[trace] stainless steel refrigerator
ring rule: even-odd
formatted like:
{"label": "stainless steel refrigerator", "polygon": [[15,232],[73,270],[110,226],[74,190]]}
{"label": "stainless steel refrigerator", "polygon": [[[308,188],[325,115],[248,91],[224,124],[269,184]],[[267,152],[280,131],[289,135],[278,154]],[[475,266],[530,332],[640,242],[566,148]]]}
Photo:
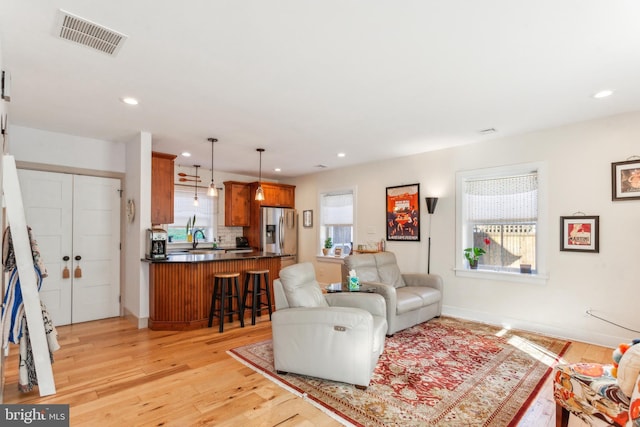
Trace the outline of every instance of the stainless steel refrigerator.
{"label": "stainless steel refrigerator", "polygon": [[297,262],[297,249],[298,219],[296,209],[285,208],[261,207],[261,247],[264,252],[269,252],[284,255],[281,259],[283,268]]}

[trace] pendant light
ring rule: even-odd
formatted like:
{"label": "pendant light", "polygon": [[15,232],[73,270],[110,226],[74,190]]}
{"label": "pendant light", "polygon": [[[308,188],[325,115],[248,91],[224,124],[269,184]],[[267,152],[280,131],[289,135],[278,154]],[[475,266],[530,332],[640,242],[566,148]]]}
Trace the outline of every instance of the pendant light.
{"label": "pendant light", "polygon": [[213,197],[218,197],[218,190],[215,186],[214,181],[214,143],[218,141],[216,138],[207,138],[209,139],[207,140],[211,142],[211,182],[207,192],[207,195]]}
{"label": "pendant light", "polygon": [[260,156],[259,176],[258,187],[256,191],[255,200],[258,201],[263,201],[264,199],[264,194],[263,190],[261,186],[261,163],[262,153],[266,150],[263,148],[259,148],[255,150],[258,151]]}
{"label": "pendant light", "polygon": [[198,195],[197,191],[198,187],[198,183],[197,185],[199,179],[198,172],[198,168],[201,166],[199,165],[194,165],[195,169],[196,169],[195,176],[196,176],[195,181],[195,193],[193,205],[197,207],[198,205],[199,207]]}

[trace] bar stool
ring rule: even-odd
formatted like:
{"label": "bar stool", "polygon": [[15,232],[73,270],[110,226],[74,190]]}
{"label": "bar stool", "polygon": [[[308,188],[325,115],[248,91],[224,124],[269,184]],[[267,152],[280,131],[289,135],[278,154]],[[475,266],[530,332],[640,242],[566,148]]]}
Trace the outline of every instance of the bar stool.
{"label": "bar stool", "polygon": [[[219,332],[223,333],[225,315],[229,317],[229,322],[233,322],[233,314],[238,314],[240,321],[241,327],[244,327],[243,310],[240,299],[239,279],[240,274],[236,272],[230,272],[226,273],[218,273],[214,274],[214,287],[212,295],[210,311],[209,316],[208,327],[212,326],[213,317],[219,318]],[[235,296],[237,309],[233,309],[233,300]]]}
{"label": "bar stool", "polygon": [[[243,318],[244,316],[244,309],[251,308],[251,324],[255,326],[257,313],[261,317],[263,307],[267,307],[270,320],[272,315],[271,296],[269,285],[269,270],[265,269],[266,270],[250,270],[246,271],[244,287],[243,310]],[[250,293],[252,297],[251,305],[247,305],[247,298]],[[262,302],[262,295],[266,295],[266,302]],[[263,277],[264,281],[263,286],[261,286],[261,280]]]}

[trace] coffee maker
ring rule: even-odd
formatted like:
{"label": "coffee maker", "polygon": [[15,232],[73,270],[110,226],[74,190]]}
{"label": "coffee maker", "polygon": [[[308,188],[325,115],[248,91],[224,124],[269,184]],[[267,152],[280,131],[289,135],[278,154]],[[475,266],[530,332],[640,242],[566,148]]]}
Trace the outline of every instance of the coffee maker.
{"label": "coffee maker", "polygon": [[147,259],[155,260],[167,258],[167,233],[164,229],[158,228],[152,229],[147,229],[146,246],[146,250],[145,255]]}

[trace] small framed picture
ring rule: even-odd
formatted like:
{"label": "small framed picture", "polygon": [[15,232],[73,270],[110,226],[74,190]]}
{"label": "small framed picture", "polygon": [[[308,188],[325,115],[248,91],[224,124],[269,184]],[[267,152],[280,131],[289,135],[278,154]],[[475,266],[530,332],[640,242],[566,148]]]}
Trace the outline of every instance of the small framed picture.
{"label": "small framed picture", "polygon": [[591,252],[599,253],[599,216],[562,216],[560,226],[561,236],[560,251],[566,251]]}
{"label": "small framed picture", "polygon": [[337,257],[341,257],[342,255],[342,248],[338,247],[337,246],[334,250],[334,256]]}
{"label": "small framed picture", "polygon": [[303,225],[305,228],[309,228],[313,226],[313,211],[311,210],[304,210],[303,213]]}
{"label": "small framed picture", "polygon": [[636,200],[640,199],[640,160],[631,160],[629,161],[625,161],[612,163],[612,201],[631,200]]}

